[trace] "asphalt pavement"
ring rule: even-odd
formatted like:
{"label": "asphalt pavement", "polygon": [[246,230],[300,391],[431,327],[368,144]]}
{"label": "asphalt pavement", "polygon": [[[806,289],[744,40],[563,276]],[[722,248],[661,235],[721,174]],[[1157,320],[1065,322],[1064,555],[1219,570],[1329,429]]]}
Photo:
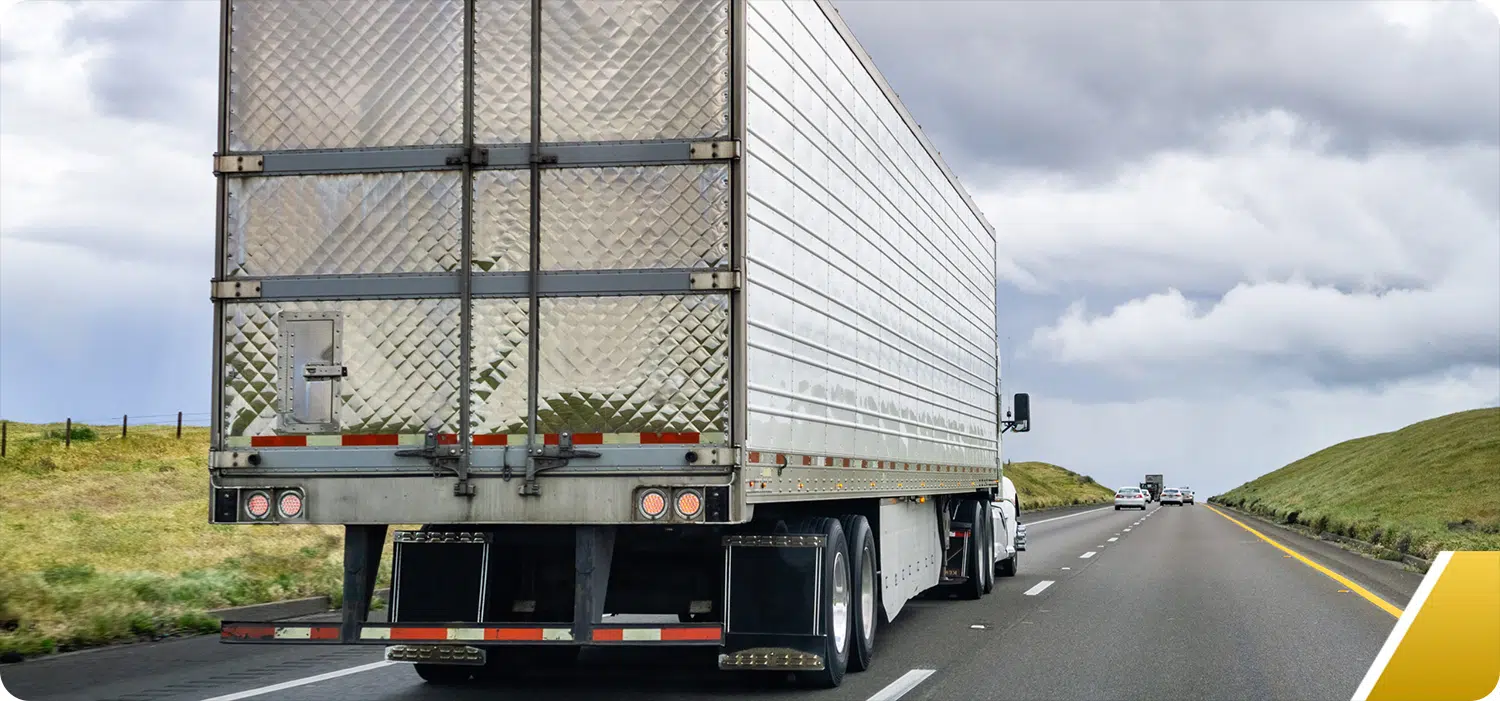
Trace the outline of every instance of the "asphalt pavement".
{"label": "asphalt pavement", "polygon": [[[841,688],[828,691],[799,691],[778,676],[717,672],[712,650],[653,649],[587,650],[578,667],[564,673],[521,672],[515,679],[458,687],[436,687],[423,683],[407,665],[382,663],[382,648],[223,645],[211,636],[82,652],[0,667],[0,683],[26,701],[231,701],[248,698],[296,701],[359,699],[373,701],[584,699],[664,700],[743,698],[844,700],[1071,699],[1349,699],[1397,619],[1339,583],[1203,506],[1152,507],[1145,512],[1093,507],[1025,515],[1030,540],[1017,577],[996,579],[996,592],[978,601],[920,600],[909,603],[895,622],[880,629],[874,670],[847,676]],[[1418,576],[1341,559],[1320,544],[1247,521],[1248,525],[1403,607]]]}

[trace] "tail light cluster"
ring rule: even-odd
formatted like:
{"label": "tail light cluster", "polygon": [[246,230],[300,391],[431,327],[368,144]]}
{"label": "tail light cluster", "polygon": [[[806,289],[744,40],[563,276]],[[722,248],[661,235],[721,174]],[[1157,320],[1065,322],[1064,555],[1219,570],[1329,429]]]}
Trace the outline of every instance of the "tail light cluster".
{"label": "tail light cluster", "polygon": [[658,487],[645,487],[636,490],[633,497],[636,520],[650,522],[719,522],[728,520],[727,503],[728,489],[724,487],[686,487],[680,488]]}
{"label": "tail light cluster", "polygon": [[252,488],[215,488],[214,493],[213,523],[253,523],[306,522],[307,499],[304,491],[297,487],[256,487]]}

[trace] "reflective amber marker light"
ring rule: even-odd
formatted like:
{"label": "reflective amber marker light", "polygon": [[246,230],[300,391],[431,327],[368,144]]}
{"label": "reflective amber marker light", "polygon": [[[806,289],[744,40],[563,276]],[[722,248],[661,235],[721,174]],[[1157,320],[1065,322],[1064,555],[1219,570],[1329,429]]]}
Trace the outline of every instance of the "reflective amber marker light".
{"label": "reflective amber marker light", "polygon": [[659,491],[653,490],[645,493],[641,498],[640,507],[642,514],[649,518],[655,519],[660,517],[664,514],[667,507],[667,502],[663,493]]}
{"label": "reflective amber marker light", "polygon": [[678,494],[676,500],[676,506],[678,514],[685,518],[691,518],[696,516],[702,507],[702,499],[695,491],[683,491]]}
{"label": "reflective amber marker light", "polygon": [[271,507],[271,502],[269,497],[263,492],[254,492],[247,499],[245,508],[247,514],[256,519],[260,519],[264,518],[269,514]]}

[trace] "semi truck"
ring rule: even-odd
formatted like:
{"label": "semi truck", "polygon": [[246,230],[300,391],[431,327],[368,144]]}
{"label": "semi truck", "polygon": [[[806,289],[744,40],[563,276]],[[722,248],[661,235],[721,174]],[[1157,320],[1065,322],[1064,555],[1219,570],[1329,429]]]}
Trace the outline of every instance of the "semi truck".
{"label": "semi truck", "polygon": [[1164,483],[1163,474],[1147,474],[1141,488],[1147,490],[1149,494],[1149,500],[1159,502]]}
{"label": "semi truck", "polygon": [[[455,684],[573,662],[583,646],[710,646],[721,669],[789,672],[807,686],[828,687],[873,664],[879,631],[918,595],[981,598],[1016,544],[997,541],[989,511],[1001,485],[1000,434],[1030,430],[1028,395],[1017,394],[1003,417],[998,372],[995,232],[829,2],[788,0],[222,0],[215,271],[210,519],[214,524],[343,526],[343,598],[338,622],[222,622],[222,642],[378,646],[432,684]],[[390,546],[389,610],[372,617],[370,601]]]}

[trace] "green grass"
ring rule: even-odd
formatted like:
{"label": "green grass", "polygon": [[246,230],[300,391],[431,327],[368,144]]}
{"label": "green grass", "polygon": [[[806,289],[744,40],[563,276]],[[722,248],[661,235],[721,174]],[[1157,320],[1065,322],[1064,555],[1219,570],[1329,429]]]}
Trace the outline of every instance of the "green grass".
{"label": "green grass", "polygon": [[1279,521],[1374,543],[1386,549],[1389,557],[1402,552],[1431,560],[1441,550],[1500,550],[1500,407],[1455,413],[1415,424],[1393,432],[1354,439],[1320,451],[1216,497],[1211,500]]}
{"label": "green grass", "polygon": [[1027,510],[1072,505],[1107,503],[1113,500],[1113,490],[1097,483],[1090,477],[1075,473],[1058,466],[1043,462],[1018,462],[1005,464],[1003,474],[1011,479],[1019,493],[1022,509]]}
{"label": "green grass", "polygon": [[62,425],[10,424],[7,456],[0,459],[0,653],[38,654],[142,638],[216,630],[218,622],[204,612],[216,608],[316,595],[340,596],[343,533],[335,526],[217,526],[208,524],[207,428],[187,428],[179,441],[173,428],[131,427],[128,439],[121,439],[117,427],[74,427],[72,448],[64,448]]}

